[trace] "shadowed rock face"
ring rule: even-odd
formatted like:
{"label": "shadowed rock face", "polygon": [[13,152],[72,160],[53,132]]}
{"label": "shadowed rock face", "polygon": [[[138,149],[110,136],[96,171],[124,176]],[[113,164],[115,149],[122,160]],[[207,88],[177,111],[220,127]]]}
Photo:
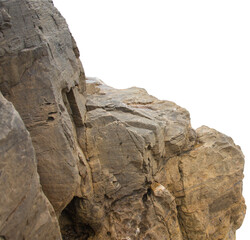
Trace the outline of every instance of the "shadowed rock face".
{"label": "shadowed rock face", "polygon": [[[169,101],[161,101],[147,94],[145,90],[137,88],[121,90],[113,89],[97,79],[85,79],[84,72],[79,59],[79,52],[65,21],[49,0],[12,0],[0,2],[0,91],[16,108],[30,133],[37,160],[37,169],[45,197],[40,189],[35,162],[32,171],[24,171],[19,175],[21,185],[13,184],[11,190],[19,189],[22,194],[19,194],[17,200],[30,195],[28,205],[12,209],[11,192],[0,205],[0,213],[9,210],[18,215],[19,218],[9,218],[9,227],[6,231],[4,221],[0,222],[0,239],[6,237],[5,232],[16,230],[10,239],[19,239],[24,236],[28,239],[60,239],[58,228],[59,221],[63,239],[98,239],[189,240],[226,240],[235,239],[235,232],[240,226],[244,218],[245,210],[242,188],[244,157],[239,147],[228,137],[208,127],[202,127],[195,131],[191,128],[189,112]],[[35,216],[32,221],[37,224],[28,235],[18,213],[19,209],[24,213],[23,220],[26,221],[25,214]],[[35,204],[31,201],[37,198],[28,191],[27,178],[40,197]],[[23,158],[15,148],[9,153],[8,160]],[[9,142],[2,138],[0,152],[6,154]],[[27,151],[35,159],[31,143],[21,147],[23,152]],[[16,176],[16,166],[7,169],[9,176]],[[8,115],[1,115],[2,126],[8,123]],[[0,158],[0,178],[5,161]],[[0,192],[2,196],[6,187],[0,184]],[[41,219],[47,219],[44,225],[40,224]],[[48,202],[46,196],[52,205],[54,210]],[[53,210],[57,216],[53,216]]]}

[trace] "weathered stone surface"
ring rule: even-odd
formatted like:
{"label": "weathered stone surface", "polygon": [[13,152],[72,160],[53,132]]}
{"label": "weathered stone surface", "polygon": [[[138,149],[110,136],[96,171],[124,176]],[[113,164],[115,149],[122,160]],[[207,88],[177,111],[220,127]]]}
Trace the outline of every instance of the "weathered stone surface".
{"label": "weathered stone surface", "polygon": [[92,200],[74,199],[68,209],[76,218],[72,225],[82,223],[91,227],[88,232],[92,239],[227,239],[233,239],[236,229],[241,225],[245,212],[245,206],[241,191],[242,185],[244,158],[239,148],[235,146],[232,140],[224,135],[206,127],[202,127],[195,132],[191,127],[188,111],[171,102],[158,100],[147,94],[145,90],[137,88],[117,90],[107,86],[97,79],[88,79],[87,84],[87,113],[85,125],[86,127],[81,139],[80,144],[86,155],[92,174],[94,195]]}
{"label": "weathered stone surface", "polygon": [[[230,138],[204,126],[196,131],[191,128],[189,112],[169,101],[161,101],[147,94],[145,90],[137,88],[121,90],[113,89],[97,79],[87,79],[87,93],[84,72],[79,59],[79,52],[65,21],[50,0],[12,0],[0,2],[0,89],[5,97],[12,102],[19,113],[31,135],[38,162],[38,171],[43,191],[51,203],[59,220],[63,240],[79,239],[148,240],[182,240],[193,239],[226,240],[235,239],[235,231],[241,225],[245,212],[245,206],[242,194],[242,185],[244,158],[240,150]],[[25,185],[27,179],[34,177],[33,196],[39,193],[39,197],[31,197],[26,206],[20,208],[24,215],[24,222],[20,222],[20,216],[8,219],[10,225],[20,229],[12,239],[26,235],[25,214],[32,218],[32,229],[26,239],[41,239],[60,238],[58,231],[58,223],[53,214],[53,210],[41,191],[37,191],[39,183],[35,170],[31,176],[22,171],[20,182],[23,186],[30,186],[31,180]],[[3,151],[3,154],[10,154],[9,158],[19,157],[21,153],[31,153],[31,144],[26,144],[20,153],[13,148],[13,152]],[[0,212],[10,211],[12,202],[4,199],[0,206]],[[18,197],[26,196],[32,190],[26,187]],[[1,143],[4,149],[8,149],[8,143],[4,139]],[[6,189],[2,187],[0,193],[3,197]],[[41,226],[41,219],[47,218],[46,223]],[[28,166],[28,169],[36,167],[35,163]],[[4,116],[1,120],[10,124]],[[35,160],[32,148],[31,160]],[[15,186],[10,194],[15,194]],[[13,174],[20,173],[18,168]],[[54,228],[53,234],[49,235]]]}
{"label": "weathered stone surface", "polygon": [[49,199],[58,215],[71,200],[75,196],[83,197],[90,190],[91,186],[86,177],[87,186],[82,188],[81,172],[87,176],[87,169],[84,156],[77,142],[76,129],[82,127],[85,111],[85,99],[83,95],[85,87],[84,73],[79,58],[79,52],[64,20],[60,14],[54,7],[52,1],[46,0],[12,0],[0,2],[0,26],[1,30],[0,53],[0,89],[5,97],[12,102],[19,113],[31,135],[38,162],[38,169],[43,190]]}
{"label": "weathered stone surface", "polygon": [[145,90],[136,88],[118,90],[111,88],[96,80],[88,80],[87,87],[88,91],[86,127],[86,152],[92,172],[94,191],[101,207],[104,201],[108,206],[107,214],[103,214],[103,218],[108,220],[105,227],[109,226],[111,234],[115,239],[137,238],[144,239],[182,239],[178,221],[174,198],[164,187],[159,184],[166,191],[165,195],[157,195],[151,185],[157,184],[154,178],[170,157],[183,151],[188,151],[195,142],[195,133],[190,127],[189,113],[184,109],[171,102],[161,101],[147,94]]}
{"label": "weathered stone surface", "polygon": [[[149,95],[142,89],[134,88],[123,90],[118,90],[108,87],[100,81],[95,79],[89,79],[87,86],[88,92],[86,126],[85,132],[80,143],[87,157],[92,173],[94,196],[92,200],[93,208],[88,200],[75,199],[71,206],[78,222],[90,225],[93,233],[92,239],[228,239],[240,225],[244,216],[245,206],[241,193],[243,164],[244,160],[240,150],[230,141],[225,142],[231,146],[232,152],[225,151],[224,155],[215,155],[220,153],[222,139],[228,139],[227,137],[208,129],[208,135],[215,134],[210,139],[202,138],[200,129],[197,135],[190,125],[189,113],[172,102],[160,101]],[[202,165],[210,150],[212,161]],[[233,194],[220,190],[219,186],[223,187],[227,186]],[[203,140],[208,149],[204,152],[200,146]],[[197,150],[200,155],[195,160],[192,154]],[[188,195],[189,189],[196,189],[198,197],[192,192]],[[192,161],[185,160],[188,164],[184,165],[185,156],[189,156]],[[224,218],[223,224],[218,224],[216,220]],[[193,213],[192,206],[197,208],[198,213]],[[225,176],[221,175],[221,169],[225,169]],[[193,173],[198,173],[199,178],[195,178]],[[212,192],[214,183],[218,187]],[[235,173],[238,177],[232,179]],[[214,195],[219,190],[221,194]],[[211,165],[211,170],[207,167]],[[220,205],[225,208],[220,209]],[[220,148],[216,149],[217,144]]]}
{"label": "weathered stone surface", "polygon": [[23,122],[11,103],[4,99],[0,92],[0,191],[1,195],[0,200],[0,239],[9,239],[13,240],[26,239],[56,240],[61,239],[60,230],[54,210],[42,191],[39,181],[39,177],[37,173],[37,166],[36,159],[30,136],[25,127]]}
{"label": "weathered stone surface", "polygon": [[182,229],[184,239],[195,239],[199,240],[204,239],[235,239],[235,231],[241,226],[245,213],[245,204],[242,195],[242,185],[244,161],[244,157],[239,147],[234,144],[232,139],[213,129],[203,126],[197,130],[197,140],[196,144],[192,150],[170,159],[164,167],[157,177],[170,191],[176,198],[180,224]]}

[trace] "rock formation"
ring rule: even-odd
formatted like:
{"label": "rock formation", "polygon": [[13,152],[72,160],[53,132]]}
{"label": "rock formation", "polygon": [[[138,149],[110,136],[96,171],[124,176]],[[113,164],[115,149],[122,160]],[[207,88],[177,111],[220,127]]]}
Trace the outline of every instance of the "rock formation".
{"label": "rock formation", "polygon": [[2,29],[2,38],[0,46],[2,54],[0,61],[0,88],[4,96],[13,103],[23,120],[31,135],[38,162],[38,172],[40,176],[42,187],[44,192],[52,204],[58,215],[75,195],[82,196],[82,190],[80,189],[81,179],[79,172],[80,163],[79,158],[84,159],[82,152],[78,146],[75,134],[75,125],[71,118],[71,106],[77,101],[76,107],[80,106],[77,126],[83,125],[85,106],[85,99],[83,95],[84,87],[84,73],[80,62],[77,48],[64,20],[59,13],[53,6],[52,2],[46,0],[32,1],[17,0],[13,1],[2,1],[1,5],[2,20],[7,14],[9,26]]}
{"label": "rock formation", "polygon": [[1,195],[0,202],[0,239],[61,239],[60,228],[54,210],[42,191],[37,170],[37,164],[34,149],[31,140],[30,135],[26,129],[23,122],[11,103],[6,100],[0,92],[0,191]]}
{"label": "rock formation", "polygon": [[239,147],[234,144],[232,139],[208,127],[202,127],[196,130],[191,127],[189,113],[184,109],[169,101],[161,101],[147,94],[145,90],[137,88],[118,90],[112,88],[95,78],[86,79],[79,57],[79,51],[65,21],[50,0],[1,0],[0,8],[0,90],[6,99],[0,96],[0,191],[1,195],[0,216],[0,239],[62,239],[90,239],[95,240],[104,239],[122,240],[126,239],[159,240],[226,240],[235,239],[235,231],[241,226],[245,213],[245,204],[242,195],[242,185],[244,162],[244,157]]}

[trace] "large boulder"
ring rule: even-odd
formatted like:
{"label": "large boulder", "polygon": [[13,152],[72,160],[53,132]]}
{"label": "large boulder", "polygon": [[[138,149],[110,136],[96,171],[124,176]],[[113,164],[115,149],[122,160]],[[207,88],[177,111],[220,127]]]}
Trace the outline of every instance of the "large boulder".
{"label": "large boulder", "polygon": [[23,122],[11,103],[6,100],[0,92],[0,195],[0,239],[9,239],[13,240],[26,239],[42,240],[46,239],[51,240],[56,240],[61,239],[60,231],[57,219],[53,208],[42,191],[37,170],[37,163],[33,146],[31,140],[30,135],[26,129]]}
{"label": "large boulder", "polygon": [[175,157],[171,158],[158,175],[157,179],[163,183],[176,198],[179,220],[183,235],[183,239],[212,240],[222,239],[229,240],[235,239],[235,232],[242,224],[245,214],[246,208],[244,200],[242,196],[242,185],[244,162],[244,157],[239,146],[235,145],[232,139],[223,134],[205,126],[196,129],[197,135],[197,140],[192,150]]}
{"label": "large boulder", "polygon": [[[147,94],[144,89],[134,88],[123,90],[117,90],[107,86],[100,81],[93,79],[87,81],[88,96],[86,106],[88,111],[86,119],[85,146],[82,142],[82,147],[86,153],[92,173],[93,185],[96,204],[100,209],[104,206],[102,217],[98,221],[103,227],[115,239],[137,238],[144,239],[182,239],[177,214],[175,198],[155,177],[169,159],[178,154],[190,150],[195,143],[196,136],[195,132],[190,126],[189,113],[184,109],[171,102],[161,101]],[[97,231],[103,230],[98,226]],[[88,215],[94,215],[90,211]]]}
{"label": "large boulder", "polygon": [[91,192],[90,183],[86,179],[84,189],[81,173],[87,175],[87,169],[84,156],[78,145],[76,129],[82,127],[85,113],[85,81],[84,72],[79,59],[79,53],[74,40],[69,31],[65,20],[49,0],[13,0],[0,2],[0,35],[1,39],[0,46],[0,89],[5,97],[12,102],[22,118],[31,135],[38,162],[38,169],[43,190],[53,206],[58,216],[74,196],[84,196]]}

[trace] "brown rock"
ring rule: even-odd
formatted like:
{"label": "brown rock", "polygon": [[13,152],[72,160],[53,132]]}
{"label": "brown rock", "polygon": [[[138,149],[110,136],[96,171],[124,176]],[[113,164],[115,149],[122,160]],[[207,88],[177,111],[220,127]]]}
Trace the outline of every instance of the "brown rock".
{"label": "brown rock", "polygon": [[37,173],[37,166],[36,159],[30,136],[23,123],[23,122],[11,103],[4,99],[0,92],[0,191],[1,195],[0,200],[0,239],[9,239],[13,240],[26,239],[56,240],[61,239],[59,227],[54,210],[42,191],[39,181],[39,177]]}
{"label": "brown rock", "polygon": [[157,174],[167,161],[171,157],[191,149],[195,142],[196,135],[190,126],[189,113],[172,102],[160,101],[149,95],[142,89],[134,88],[123,90],[117,90],[109,87],[98,80],[93,79],[87,81],[88,96],[87,101],[87,109],[85,141],[82,146],[87,156],[92,173],[95,206],[97,210],[95,218],[95,212],[84,208],[76,208],[77,214],[82,217],[82,222],[89,216],[93,217],[91,225],[96,233],[94,239],[141,239],[182,239],[182,235],[177,217],[175,198],[165,187],[154,179]]}
{"label": "brown rock", "polygon": [[172,158],[165,166],[157,178],[162,181],[165,185],[176,198],[179,220],[183,235],[183,239],[211,240],[224,239],[228,240],[235,239],[235,232],[241,225],[244,218],[246,208],[242,194],[242,185],[244,161],[244,157],[239,147],[234,144],[232,139],[215,130],[204,126],[196,130],[198,136],[196,144],[192,150],[179,156]]}
{"label": "brown rock", "polygon": [[205,127],[198,129],[196,133],[190,126],[189,113],[184,109],[171,102],[158,100],[147,94],[145,90],[136,88],[117,90],[107,86],[97,79],[88,79],[87,84],[87,111],[85,135],[81,144],[88,159],[92,174],[94,194],[92,201],[94,208],[90,207],[89,200],[76,199],[72,202],[71,209],[76,217],[75,221],[90,225],[92,230],[91,239],[217,239],[231,239],[235,234],[235,230],[241,225],[245,212],[245,206],[241,191],[242,187],[243,169],[244,158],[240,150],[231,139],[220,133]]}

